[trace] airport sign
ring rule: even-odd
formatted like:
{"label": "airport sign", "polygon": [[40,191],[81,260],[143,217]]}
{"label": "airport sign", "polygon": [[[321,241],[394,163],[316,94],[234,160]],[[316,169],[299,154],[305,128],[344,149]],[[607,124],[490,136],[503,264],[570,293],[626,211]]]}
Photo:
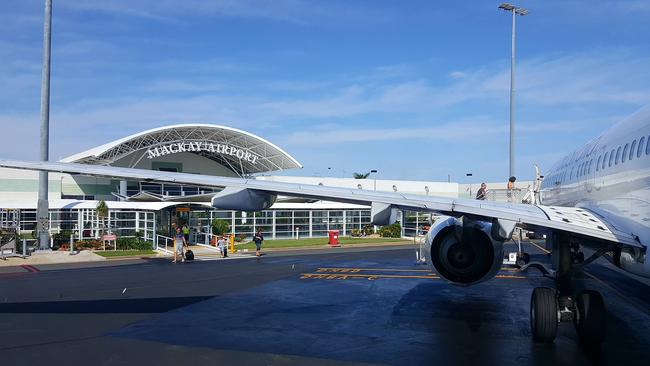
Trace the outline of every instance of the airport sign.
{"label": "airport sign", "polygon": [[227,144],[217,143],[213,143],[202,141],[186,141],[184,142],[176,142],[150,148],[147,151],[147,158],[152,159],[158,157],[184,152],[199,152],[203,151],[226,155],[234,156],[241,160],[247,161],[255,165],[259,159],[258,155],[254,154],[247,150]]}

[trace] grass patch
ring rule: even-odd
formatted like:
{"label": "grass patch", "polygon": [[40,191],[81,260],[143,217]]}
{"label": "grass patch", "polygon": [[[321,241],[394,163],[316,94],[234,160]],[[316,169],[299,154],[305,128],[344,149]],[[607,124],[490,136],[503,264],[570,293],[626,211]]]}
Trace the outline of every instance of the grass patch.
{"label": "grass patch", "polygon": [[[325,237],[321,238],[308,238],[296,240],[292,239],[263,240],[262,249],[277,248],[299,247],[316,246],[325,246],[328,242],[328,238]],[[345,237],[339,237],[339,242],[341,245],[358,244],[371,244],[400,243],[408,242],[408,240],[397,238],[367,238]],[[242,244],[236,244],[235,249],[255,249],[255,244],[252,242]]]}
{"label": "grass patch", "polygon": [[103,257],[109,258],[114,257],[130,256],[134,256],[149,255],[156,254],[156,252],[152,250],[119,250],[115,251],[110,250],[106,251],[95,251],[94,253]]}

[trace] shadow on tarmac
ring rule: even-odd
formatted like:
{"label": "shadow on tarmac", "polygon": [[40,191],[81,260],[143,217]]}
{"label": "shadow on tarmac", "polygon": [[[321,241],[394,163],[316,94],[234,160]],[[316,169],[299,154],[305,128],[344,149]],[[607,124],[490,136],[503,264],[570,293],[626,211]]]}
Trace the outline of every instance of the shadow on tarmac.
{"label": "shadow on tarmac", "polygon": [[197,303],[212,298],[209,296],[193,296],[189,297],[176,297],[154,298],[130,299],[85,300],[63,301],[28,302],[18,303],[0,303],[0,313],[24,313],[45,314],[49,313],[56,314],[90,314],[113,313],[162,313]]}

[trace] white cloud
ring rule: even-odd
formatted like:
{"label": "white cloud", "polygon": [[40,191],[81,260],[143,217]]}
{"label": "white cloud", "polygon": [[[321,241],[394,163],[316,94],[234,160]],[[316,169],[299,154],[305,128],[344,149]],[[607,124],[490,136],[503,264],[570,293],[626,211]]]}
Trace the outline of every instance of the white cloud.
{"label": "white cloud", "polygon": [[460,71],[453,71],[449,73],[449,77],[453,79],[461,79],[466,77],[468,75],[464,72]]}
{"label": "white cloud", "polygon": [[185,23],[186,15],[210,17],[222,17],[253,18],[289,22],[297,24],[310,24],[314,23],[327,24],[333,21],[339,22],[346,21],[364,21],[383,20],[386,16],[373,7],[363,7],[357,4],[301,0],[213,0],[209,1],[199,0],[159,0],[155,1],[143,0],[115,0],[109,1],[99,0],[71,1],[64,1],[59,5],[71,10],[103,12],[142,18],[162,22]]}

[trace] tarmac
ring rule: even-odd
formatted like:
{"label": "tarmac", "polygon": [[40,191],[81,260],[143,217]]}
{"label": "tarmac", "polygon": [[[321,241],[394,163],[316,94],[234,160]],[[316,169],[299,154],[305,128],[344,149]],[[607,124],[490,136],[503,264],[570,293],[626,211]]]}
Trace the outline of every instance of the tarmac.
{"label": "tarmac", "polygon": [[[33,266],[34,271],[0,273],[0,361],[13,365],[47,363],[74,365],[178,364],[325,365],[379,364],[400,365],[462,364],[511,365],[534,364],[553,365],[646,365],[650,355],[650,287],[602,261],[591,264],[575,285],[600,290],[608,308],[608,329],[602,349],[596,351],[580,348],[572,324],[561,324],[555,344],[537,344],[531,340],[528,313],[532,288],[551,284],[537,272],[519,272],[506,265],[494,280],[471,287],[454,287],[415,262],[414,248],[382,246],[378,248],[328,249],[269,253],[262,257],[228,261],[206,260],[173,264],[161,258]],[[543,249],[527,243],[525,247],[535,260],[547,261]]]}

